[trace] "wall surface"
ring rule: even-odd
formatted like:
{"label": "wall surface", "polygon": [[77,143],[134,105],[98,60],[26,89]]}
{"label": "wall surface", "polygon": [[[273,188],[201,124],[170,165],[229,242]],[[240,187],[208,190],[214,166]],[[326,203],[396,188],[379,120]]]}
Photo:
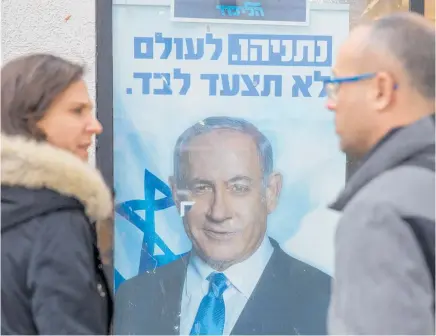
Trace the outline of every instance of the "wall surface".
{"label": "wall surface", "polygon": [[[95,0],[1,0],[2,7],[1,11],[2,59],[3,63],[13,58],[27,53],[38,52],[49,52],[68,59],[86,64],[87,70],[86,79],[92,99],[95,100]],[[90,162],[95,163],[95,151],[93,146]]]}
{"label": "wall surface", "polygon": [[435,23],[435,12],[436,8],[435,4],[435,0],[425,0],[425,14],[426,18]]}

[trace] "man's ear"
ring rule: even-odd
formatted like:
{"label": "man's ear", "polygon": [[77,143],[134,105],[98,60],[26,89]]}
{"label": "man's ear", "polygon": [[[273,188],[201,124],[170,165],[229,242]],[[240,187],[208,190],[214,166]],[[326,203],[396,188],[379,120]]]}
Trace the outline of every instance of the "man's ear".
{"label": "man's ear", "polygon": [[175,180],[174,176],[170,176],[169,179],[169,183],[171,190],[173,200],[179,212],[180,212],[180,200],[178,196],[178,191],[176,183],[176,178]]}
{"label": "man's ear", "polygon": [[282,187],[282,182],[283,178],[281,174],[277,172],[273,172],[269,177],[267,182],[266,191],[266,198],[268,214],[272,213],[276,208],[278,204],[279,199]]}

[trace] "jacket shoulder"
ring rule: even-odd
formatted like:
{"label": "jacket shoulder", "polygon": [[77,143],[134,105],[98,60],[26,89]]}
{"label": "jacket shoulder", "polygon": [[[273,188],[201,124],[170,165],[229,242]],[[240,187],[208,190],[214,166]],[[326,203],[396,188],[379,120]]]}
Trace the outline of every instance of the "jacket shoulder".
{"label": "jacket shoulder", "polygon": [[74,196],[64,195],[54,190],[45,188],[39,188],[35,189],[19,186],[11,186],[1,185],[2,196],[2,200],[11,200],[20,201],[23,203],[27,200],[39,205],[40,206],[45,204],[46,207],[56,209],[56,207],[50,207],[50,204],[53,204],[62,208],[67,208],[84,209],[83,204],[77,200]]}
{"label": "jacket shoulder", "polygon": [[380,206],[388,206],[395,210],[401,217],[418,215],[427,217],[434,218],[435,190],[435,177],[434,172],[425,168],[410,165],[404,165],[385,172],[375,178],[359,191],[346,207],[344,212],[351,211],[357,211],[363,205],[367,208],[376,208]]}
{"label": "jacket shoulder", "polygon": [[2,186],[1,190],[2,192],[2,233],[26,223],[41,223],[50,222],[50,219],[53,215],[58,217],[57,213],[61,213],[65,215],[69,212],[73,212],[77,219],[85,215],[83,206],[79,201],[72,197],[60,194],[55,191],[47,189],[29,189],[24,187],[14,186]]}
{"label": "jacket shoulder", "polygon": [[[35,223],[39,230],[47,232],[45,235],[40,235],[40,240],[49,240],[54,238],[59,239],[65,239],[65,244],[78,245],[91,251],[94,241],[92,224],[90,224],[89,220],[82,209],[72,204],[71,207],[67,207],[53,211],[48,212],[47,214],[43,214],[32,219]],[[77,238],[71,239],[73,234]],[[76,240],[82,238],[81,242]]]}
{"label": "jacket shoulder", "polygon": [[92,221],[110,218],[112,211],[112,196],[100,172],[68,151],[58,148],[46,142],[38,142],[34,140],[18,136],[8,136],[2,133],[1,159],[2,163],[1,186],[19,186],[31,189],[42,189],[46,188],[67,196],[72,196],[83,204],[87,215]]}

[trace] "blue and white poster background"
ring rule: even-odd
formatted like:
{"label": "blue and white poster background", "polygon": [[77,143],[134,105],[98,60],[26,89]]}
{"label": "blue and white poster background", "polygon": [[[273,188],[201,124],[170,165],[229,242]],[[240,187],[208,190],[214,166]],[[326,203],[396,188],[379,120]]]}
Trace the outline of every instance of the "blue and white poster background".
{"label": "blue and white poster background", "polygon": [[275,169],[283,174],[283,188],[278,207],[268,219],[268,232],[287,253],[331,274],[333,270],[333,241],[336,218],[325,209],[345,183],[345,157],[339,151],[333,123],[333,115],[325,109],[325,94],[320,80],[325,76],[329,76],[333,58],[339,45],[348,34],[348,5],[315,5],[310,8],[310,26],[276,26],[171,22],[169,6],[143,5],[114,5],[113,18],[114,96],[114,179],[116,195],[115,246],[115,286],[141,272],[152,272],[156,268],[174,260],[190,250],[191,244],[184,231],[182,221],[170,196],[168,179],[173,173],[172,155],[177,138],[188,127],[209,116],[229,116],[243,118],[253,123],[269,138],[274,151]]}

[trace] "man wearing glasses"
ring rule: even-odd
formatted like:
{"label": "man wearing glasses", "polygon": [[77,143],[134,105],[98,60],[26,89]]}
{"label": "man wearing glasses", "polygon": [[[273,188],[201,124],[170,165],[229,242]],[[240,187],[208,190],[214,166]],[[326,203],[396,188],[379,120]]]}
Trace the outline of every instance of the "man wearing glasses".
{"label": "man wearing glasses", "polygon": [[335,113],[335,124],[341,148],[349,156],[359,159],[359,168],[350,178],[345,188],[331,207],[342,213],[336,236],[335,274],[328,322],[330,334],[435,334],[434,292],[435,262],[435,176],[434,172],[435,130],[434,120],[435,104],[435,28],[422,17],[408,13],[388,16],[354,30],[340,49],[333,72],[335,76],[325,82],[328,94],[327,107]]}

